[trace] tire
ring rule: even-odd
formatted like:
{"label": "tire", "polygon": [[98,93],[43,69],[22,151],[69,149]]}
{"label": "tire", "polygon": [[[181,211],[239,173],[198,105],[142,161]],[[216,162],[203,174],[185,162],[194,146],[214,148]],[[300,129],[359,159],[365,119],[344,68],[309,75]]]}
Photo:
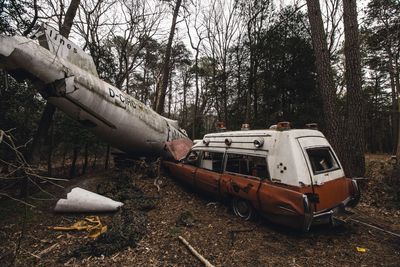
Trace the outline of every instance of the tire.
{"label": "tire", "polygon": [[255,218],[255,210],[250,202],[244,199],[235,197],[235,198],[232,199],[232,208],[235,215],[247,221]]}

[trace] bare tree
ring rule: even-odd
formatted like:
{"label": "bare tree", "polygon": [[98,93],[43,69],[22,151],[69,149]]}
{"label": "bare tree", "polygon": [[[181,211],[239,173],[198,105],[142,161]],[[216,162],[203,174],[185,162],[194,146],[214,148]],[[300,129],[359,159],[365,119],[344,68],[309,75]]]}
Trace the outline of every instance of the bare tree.
{"label": "bare tree", "polygon": [[[219,90],[216,93],[221,96],[216,100],[222,102],[223,117],[226,127],[228,127],[228,108],[229,94],[227,89],[228,71],[228,58],[229,50],[237,34],[239,23],[239,16],[237,11],[238,5],[238,1],[224,2],[215,0],[211,2],[209,9],[204,11],[205,23],[208,33],[207,39],[208,39],[209,52],[214,60],[216,65],[214,69],[214,81],[216,78],[217,64],[220,71],[220,86],[218,86]],[[217,103],[217,112],[220,112],[219,107],[220,103]]]}
{"label": "bare tree", "polygon": [[[245,22],[245,29],[249,50],[249,70],[248,87],[246,93],[246,104],[245,123],[251,123],[251,106],[253,106],[254,121],[257,121],[258,107],[258,95],[257,76],[259,65],[259,61],[257,55],[261,41],[261,34],[266,22],[268,8],[270,4],[270,0],[265,0],[261,1],[244,1],[241,7],[241,15]],[[253,94],[253,103],[250,102]]]}
{"label": "bare tree", "polygon": [[[39,159],[39,152],[41,145],[42,141],[47,134],[51,124],[54,114],[56,110],[54,106],[47,102],[39,123],[39,125],[34,137],[32,147],[28,156],[28,160],[32,162],[37,162]],[[71,0],[70,6],[69,6],[64,18],[64,22],[62,23],[60,28],[60,32],[64,37],[68,38],[71,30],[72,23],[74,19],[76,12],[79,6],[80,0]]]}
{"label": "bare tree", "polygon": [[[194,14],[193,12],[194,19],[190,19],[192,14],[188,14],[188,16],[185,16],[185,20],[187,31],[188,36],[190,41],[191,48],[195,51],[195,63],[194,67],[195,75],[195,86],[196,90],[195,95],[195,99],[193,117],[192,138],[196,138],[199,120],[198,116],[199,96],[200,92],[199,83],[199,61],[200,49],[202,42],[206,37],[205,30],[203,23],[199,19],[200,11],[201,7],[200,5],[200,1],[197,1],[192,4],[194,4]],[[196,42],[192,36],[191,29],[195,31]],[[192,21],[192,25],[189,25],[189,21]]]}
{"label": "bare tree", "polygon": [[162,80],[157,83],[156,98],[154,102],[154,107],[157,113],[163,114],[164,110],[164,106],[166,93],[168,85],[169,72],[170,64],[170,60],[172,48],[172,44],[175,32],[176,25],[179,12],[182,2],[182,0],[176,0],[174,8],[171,26],[165,54],[162,72]]}

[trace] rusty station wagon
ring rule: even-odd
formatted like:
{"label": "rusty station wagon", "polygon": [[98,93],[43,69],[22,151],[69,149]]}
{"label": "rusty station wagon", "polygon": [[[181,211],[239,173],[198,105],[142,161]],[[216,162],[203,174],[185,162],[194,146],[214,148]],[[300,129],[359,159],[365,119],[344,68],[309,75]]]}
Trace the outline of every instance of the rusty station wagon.
{"label": "rusty station wagon", "polygon": [[342,167],[334,151],[324,136],[320,131],[312,129],[291,129],[285,124],[279,124],[275,129],[238,131],[215,133],[205,135],[202,141],[196,143],[186,157],[179,162],[164,161],[164,165],[173,177],[199,189],[231,200],[233,210],[235,214],[247,220],[253,217],[256,212],[264,216],[270,221],[307,231],[312,224],[333,223],[334,215],[342,211],[348,206],[354,207],[359,200],[360,194],[356,181],[345,177]]}

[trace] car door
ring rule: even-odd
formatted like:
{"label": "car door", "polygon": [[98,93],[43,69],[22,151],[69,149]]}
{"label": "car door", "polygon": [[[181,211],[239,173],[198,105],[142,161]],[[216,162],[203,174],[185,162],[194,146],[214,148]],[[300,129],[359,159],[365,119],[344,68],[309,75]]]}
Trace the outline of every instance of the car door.
{"label": "car door", "polygon": [[296,228],[299,228],[307,231],[309,229],[311,221],[311,215],[309,207],[302,193],[297,191],[293,188],[287,187],[281,184],[275,183],[269,180],[264,180],[261,184],[258,194],[262,213],[271,221],[276,223],[283,224]]}
{"label": "car door", "polygon": [[236,153],[226,153],[226,164],[222,179],[221,180],[222,188],[221,190],[224,195],[225,192],[232,196],[247,200],[257,209],[259,208],[258,191],[262,180],[269,176],[265,157],[255,156]]}
{"label": "car door", "polygon": [[170,166],[170,170],[175,177],[179,180],[189,185],[194,186],[194,180],[195,174],[198,168],[198,160],[199,152],[197,151],[191,151],[185,159],[180,163],[175,164],[175,166],[171,167]]}
{"label": "car door", "polygon": [[223,159],[224,153],[220,152],[203,151],[200,155],[199,163],[199,167],[196,172],[194,182],[195,186],[199,189],[215,195],[219,194],[220,183],[221,173],[223,165]]}

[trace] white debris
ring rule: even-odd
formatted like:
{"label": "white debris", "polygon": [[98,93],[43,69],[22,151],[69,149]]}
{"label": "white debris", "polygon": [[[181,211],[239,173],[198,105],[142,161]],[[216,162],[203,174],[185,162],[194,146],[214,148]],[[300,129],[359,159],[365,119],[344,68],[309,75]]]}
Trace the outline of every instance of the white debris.
{"label": "white debris", "polygon": [[105,212],[116,211],[119,207],[123,206],[123,203],[115,201],[111,199],[89,191],[88,191],[78,187],[72,189],[70,193],[67,194],[67,199],[60,199],[57,203],[54,210],[56,212]]}

